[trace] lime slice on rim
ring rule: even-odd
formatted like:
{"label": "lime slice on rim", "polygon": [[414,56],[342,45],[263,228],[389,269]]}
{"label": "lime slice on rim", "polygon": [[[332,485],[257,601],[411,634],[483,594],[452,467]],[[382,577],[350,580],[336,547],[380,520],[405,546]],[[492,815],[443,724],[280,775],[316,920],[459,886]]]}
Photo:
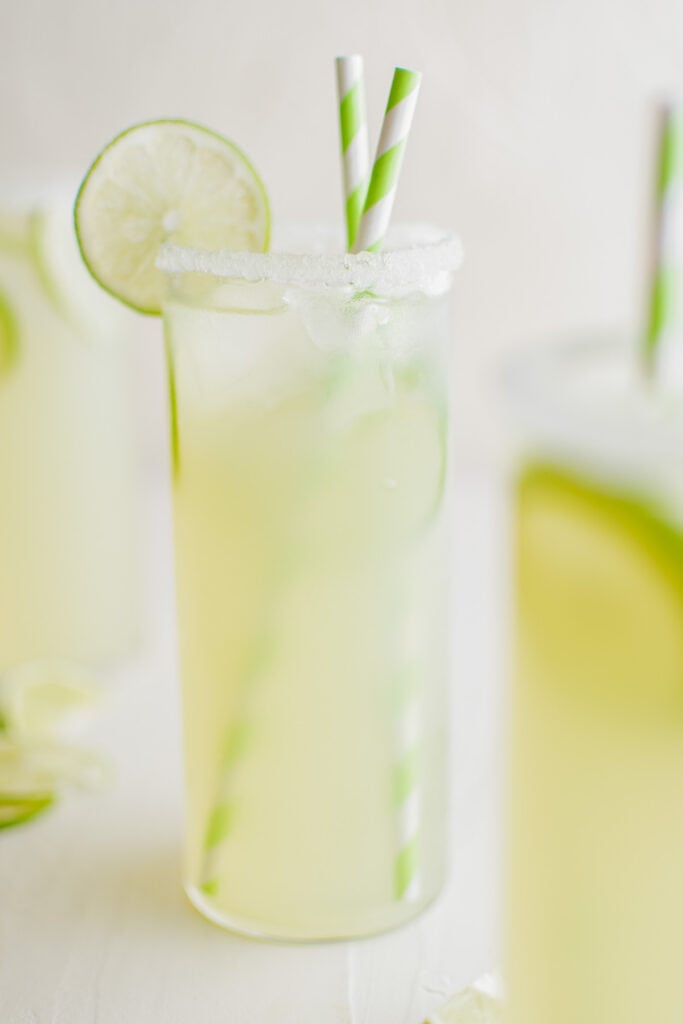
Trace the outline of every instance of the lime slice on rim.
{"label": "lime slice on rim", "polygon": [[268,201],[264,186],[250,162],[232,142],[203,127],[181,120],[159,120],[136,125],[116,137],[99,155],[87,173],[78,193],[75,208],[75,225],[82,256],[92,275],[106,291],[143,314],[160,314],[165,278],[155,265],[162,244],[171,242],[204,250],[224,249],[248,251],[266,251],[269,242],[270,220]]}

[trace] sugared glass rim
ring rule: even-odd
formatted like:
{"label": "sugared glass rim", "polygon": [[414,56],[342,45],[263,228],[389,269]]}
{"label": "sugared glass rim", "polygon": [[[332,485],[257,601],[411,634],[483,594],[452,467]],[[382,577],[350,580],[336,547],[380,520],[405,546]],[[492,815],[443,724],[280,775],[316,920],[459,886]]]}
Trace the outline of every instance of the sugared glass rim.
{"label": "sugared glass rim", "polygon": [[285,228],[268,253],[238,252],[224,250],[206,251],[170,244],[163,246],[157,260],[157,267],[168,275],[197,273],[225,279],[249,282],[266,281],[283,286],[332,290],[369,291],[380,294],[415,291],[438,293],[447,290],[451,275],[461,265],[463,252],[460,240],[451,232],[426,224],[396,226],[389,233],[386,246],[379,252],[345,253],[339,232],[331,228],[296,226]]}
{"label": "sugared glass rim", "polygon": [[585,333],[532,348],[510,359],[502,374],[504,400],[511,420],[528,454],[562,458],[609,470],[640,473],[680,465],[683,452],[683,393],[675,386],[667,386],[667,381],[645,379],[637,340],[623,335],[600,333]]}

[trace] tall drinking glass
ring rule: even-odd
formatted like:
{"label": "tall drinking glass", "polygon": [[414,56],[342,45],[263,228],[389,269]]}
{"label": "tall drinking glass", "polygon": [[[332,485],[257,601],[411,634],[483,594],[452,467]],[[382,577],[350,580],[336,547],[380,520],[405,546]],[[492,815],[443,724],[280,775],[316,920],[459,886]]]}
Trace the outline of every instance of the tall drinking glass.
{"label": "tall drinking glass", "polygon": [[60,658],[101,664],[128,653],[138,636],[139,616],[135,547],[137,538],[135,473],[132,444],[125,314],[91,281],[78,256],[69,203],[34,208],[7,206],[0,211],[0,671],[16,663],[46,658]]}
{"label": "tall drinking glass", "polygon": [[683,398],[640,379],[637,353],[623,343],[604,341],[565,345],[528,359],[509,376],[509,392],[524,444],[516,481],[516,656],[512,703],[512,776],[508,884],[508,978],[511,1024],[639,1024],[680,1022],[683,993],[680,953],[683,925],[683,519]]}
{"label": "tall drinking glass", "polygon": [[187,808],[186,889],[200,911],[224,926],[254,934],[293,939],[336,938],[379,931],[409,918],[435,896],[445,870],[449,543],[448,408],[449,294],[460,251],[454,239],[424,232],[410,237],[411,247],[383,254],[325,255],[322,236],[305,239],[292,255],[202,254],[175,248],[162,258],[170,285],[164,310],[172,410],[177,598],[184,713]]}

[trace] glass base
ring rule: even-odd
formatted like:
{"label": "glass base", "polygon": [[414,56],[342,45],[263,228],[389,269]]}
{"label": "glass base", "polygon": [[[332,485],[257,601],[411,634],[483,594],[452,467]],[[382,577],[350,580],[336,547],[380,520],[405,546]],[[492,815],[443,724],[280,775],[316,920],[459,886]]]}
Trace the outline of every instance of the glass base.
{"label": "glass base", "polygon": [[355,920],[338,921],[338,926],[322,925],[315,927],[311,924],[288,925],[251,919],[237,914],[231,914],[218,907],[197,886],[185,885],[185,892],[194,908],[212,923],[226,930],[248,938],[289,943],[333,942],[360,939],[390,931],[412,920],[433,903],[441,889],[417,899],[398,902],[390,907],[356,916]]}

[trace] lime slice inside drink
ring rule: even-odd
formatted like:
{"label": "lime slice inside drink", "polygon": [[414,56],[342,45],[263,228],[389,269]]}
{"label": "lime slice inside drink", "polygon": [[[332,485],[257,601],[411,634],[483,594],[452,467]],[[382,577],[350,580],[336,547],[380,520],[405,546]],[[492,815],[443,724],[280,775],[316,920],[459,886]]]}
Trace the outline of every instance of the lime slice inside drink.
{"label": "lime slice inside drink", "polygon": [[160,120],[137,125],[120,134],[104,149],[88,171],[77,196],[75,211],[76,230],[84,262],[100,285],[127,305],[146,314],[160,314],[164,286],[163,275],[155,265],[162,244],[172,242],[204,250],[224,249],[265,252],[269,243],[270,217],[267,196],[261,180],[244,154],[232,142],[198,125],[179,120]]}
{"label": "lime slice inside drink", "polygon": [[349,372],[328,404],[326,456],[330,474],[321,477],[319,488],[313,487],[305,506],[303,525],[310,550],[317,550],[316,539],[328,552],[336,551],[341,558],[377,556],[412,542],[432,524],[441,508],[447,474],[447,423],[445,413],[436,401],[398,376],[389,390],[379,381],[374,390],[368,382],[374,375],[365,366],[356,374]]}
{"label": "lime slice inside drink", "polygon": [[588,699],[595,707],[608,706],[610,713],[667,716],[683,713],[683,535],[645,500],[608,491],[600,486],[549,466],[535,465],[523,473],[519,489],[519,655],[523,662],[520,678],[557,689],[576,699]]}

